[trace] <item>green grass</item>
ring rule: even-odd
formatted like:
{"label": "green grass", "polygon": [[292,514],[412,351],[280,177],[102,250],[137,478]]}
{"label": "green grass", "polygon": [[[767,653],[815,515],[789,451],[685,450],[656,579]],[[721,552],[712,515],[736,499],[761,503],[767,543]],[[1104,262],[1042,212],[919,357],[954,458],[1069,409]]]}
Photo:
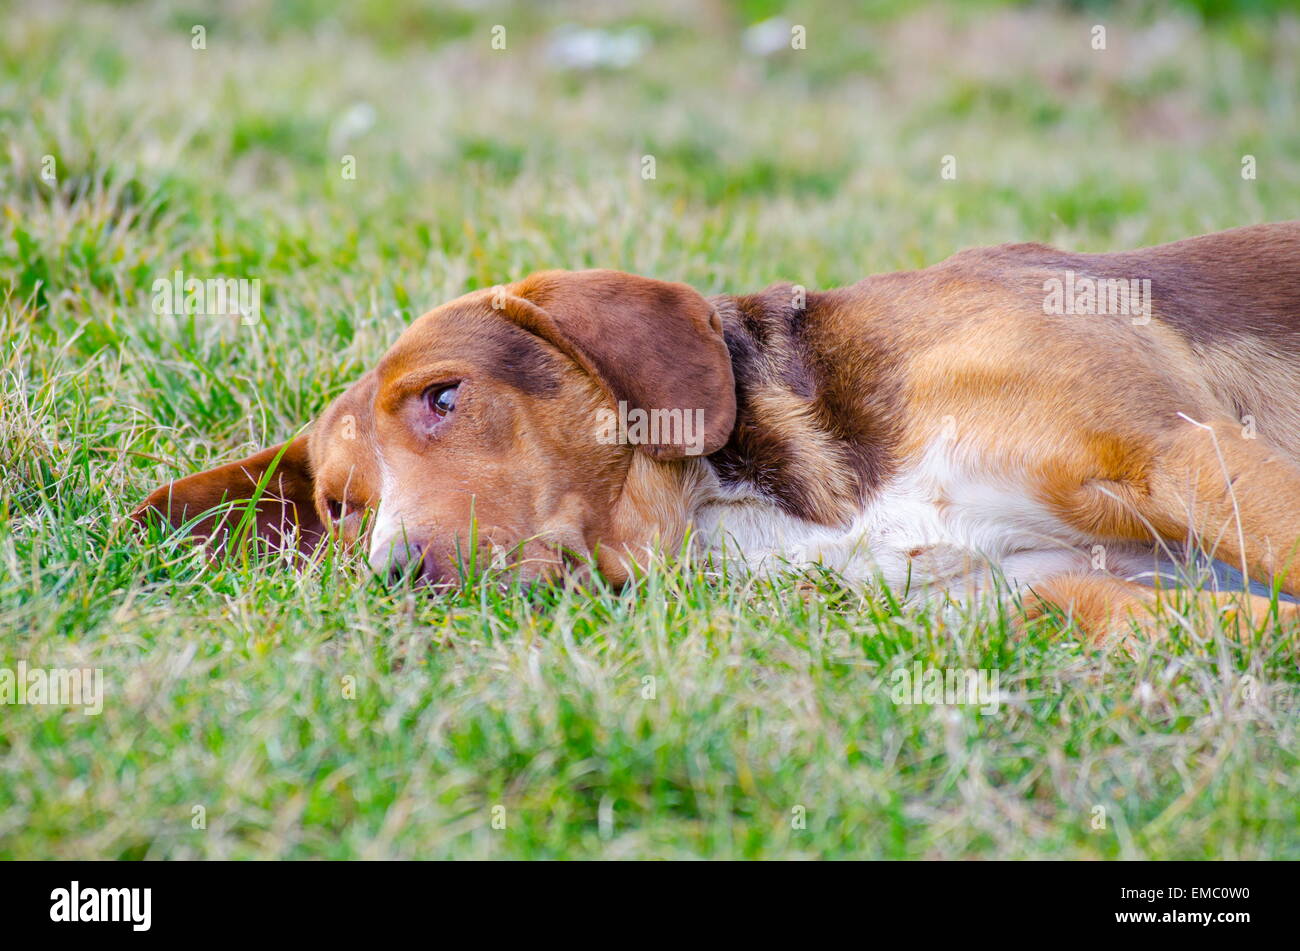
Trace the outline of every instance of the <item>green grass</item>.
{"label": "green grass", "polygon": [[[302,575],[258,560],[207,565],[185,546],[140,543],[122,519],[152,486],[290,436],[380,355],[410,318],[456,295],[549,267],[609,266],[692,283],[705,293],[754,290],[779,279],[826,287],[885,270],[923,266],[967,246],[1038,239],[1086,251],[1135,246],[1300,213],[1300,22],[1246,2],[1202,25],[1191,2],[1156,20],[1141,6],[1080,3],[1050,6],[781,3],[654,4],[585,14],[575,5],[348,4],[256,2],[210,15],[151,3],[69,5],[58,0],[7,10],[0,44],[0,665],[103,667],[108,691],[100,717],[54,706],[0,706],[0,857],[1300,857],[1296,644],[1170,619],[1168,638],[1129,654],[1089,650],[1058,620],[1013,638],[1006,616],[948,620],[821,577],[758,581],[691,564],[657,565],[627,590],[569,587],[524,592],[480,585],[444,598],[378,585],[355,558],[335,553]],[[262,281],[260,323],[153,315],[150,285],[174,271]],[[996,669],[1010,698],[999,713],[892,703],[890,674],[912,665]],[[547,65],[552,30],[573,22],[644,29],[652,46],[632,67],[576,72]],[[808,49],[755,58],[739,42],[749,23],[776,14],[808,27]],[[1089,49],[1090,25],[1108,25],[1108,51]],[[957,156],[957,181],[939,178],[942,156]],[[193,24],[207,24],[207,50],[190,48]],[[507,26],[507,50],[490,49],[494,24]],[[1255,181],[1239,175],[1245,153],[1259,163]],[[657,178],[641,179],[641,156],[655,156]],[[356,180],[340,175],[343,155],[356,157]],[[53,156],[57,182],[41,180],[44,156]]]}

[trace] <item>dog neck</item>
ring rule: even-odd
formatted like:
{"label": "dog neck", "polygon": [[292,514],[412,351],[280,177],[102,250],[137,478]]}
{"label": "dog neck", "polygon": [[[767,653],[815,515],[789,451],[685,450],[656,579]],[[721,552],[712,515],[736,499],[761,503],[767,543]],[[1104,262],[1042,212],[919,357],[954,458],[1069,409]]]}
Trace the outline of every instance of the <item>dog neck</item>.
{"label": "dog neck", "polygon": [[613,579],[626,576],[618,552],[628,552],[636,562],[654,550],[676,550],[689,526],[717,525],[722,511],[736,507],[782,515],[801,525],[846,528],[895,472],[901,384],[897,346],[890,345],[888,301],[879,301],[880,320],[874,327],[863,322],[860,299],[856,311],[843,305],[862,288],[798,295],[795,285],[783,284],[746,296],[721,295],[709,299],[722,321],[736,386],[737,418],[727,443],[712,455],[663,464],[640,452],[630,453],[630,467],[617,502],[601,534],[606,543],[600,570]]}
{"label": "dog neck", "polygon": [[736,422],[727,445],[705,459],[725,492],[734,497],[760,497],[793,517],[825,526],[844,526],[856,515],[892,472],[894,384],[881,372],[848,376],[844,356],[867,356],[870,334],[859,327],[848,341],[836,339],[836,294],[808,292],[792,284],[778,284],[750,296],[720,295],[709,299],[721,317],[735,377],[737,402]]}

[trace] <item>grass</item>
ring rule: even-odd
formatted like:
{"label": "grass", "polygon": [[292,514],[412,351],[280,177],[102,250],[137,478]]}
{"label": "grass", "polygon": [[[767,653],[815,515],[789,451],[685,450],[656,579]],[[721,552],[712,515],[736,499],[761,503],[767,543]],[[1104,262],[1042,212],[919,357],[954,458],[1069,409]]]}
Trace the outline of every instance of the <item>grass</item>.
{"label": "grass", "polygon": [[[459,294],[549,267],[608,266],[690,282],[706,293],[754,290],[778,279],[831,287],[876,271],[923,266],[967,246],[1033,239],[1091,251],[1133,246],[1298,214],[1300,21],[1255,3],[1201,21],[1192,2],[1162,14],[1110,4],[932,6],[761,2],[578,6],[253,2],[207,14],[148,2],[75,5],[57,0],[6,12],[0,57],[0,666],[103,667],[107,692],[101,716],[56,706],[0,706],[0,856],[30,858],[851,857],[1300,858],[1299,676],[1293,640],[1169,614],[1168,637],[1129,654],[1093,651],[1051,618],[1017,640],[1005,615],[958,619],[896,607],[885,592],[855,591],[824,575],[763,581],[688,562],[654,566],[630,588],[470,589],[438,598],[377,584],[356,559],[335,552],[301,575],[254,558],[208,565],[184,546],[141,543],[122,520],[150,487],[291,435],[378,357],[412,316]],[[151,282],[175,271],[262,281],[260,322],[155,316]],[[970,707],[895,705],[890,674],[918,661],[929,668],[995,668],[1009,700],[991,717]],[[566,23],[644,30],[650,49],[628,68],[562,69],[548,59],[555,28]],[[764,57],[743,50],[744,28],[774,14],[807,26],[808,48]],[[1090,27],[1108,26],[1108,50],[1090,49]],[[192,25],[206,23],[206,49],[191,48]],[[940,178],[943,155],[956,156],[957,180]],[[490,48],[496,24],[507,27],[507,49]],[[1257,178],[1241,178],[1244,154],[1256,156]],[[642,179],[642,156],[655,156],[656,178]]]}

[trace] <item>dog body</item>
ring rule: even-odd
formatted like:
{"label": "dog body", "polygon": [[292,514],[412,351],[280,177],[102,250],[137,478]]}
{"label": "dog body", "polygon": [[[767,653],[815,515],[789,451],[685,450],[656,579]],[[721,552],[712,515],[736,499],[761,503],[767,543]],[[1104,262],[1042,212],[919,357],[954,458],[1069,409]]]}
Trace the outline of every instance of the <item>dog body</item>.
{"label": "dog body", "polygon": [[[897,592],[967,594],[985,587],[995,566],[1013,587],[1031,586],[1057,576],[1098,571],[1139,578],[1171,570],[1191,532],[1165,537],[1140,522],[1162,454],[1201,423],[1217,425],[1235,448],[1246,438],[1294,463],[1300,460],[1300,228],[1293,224],[1242,229],[1142,251],[1117,254],[1068,254],[1031,244],[968,251],[923,271],[872,277],[846,289],[803,297],[797,287],[782,286],[745,298],[714,297],[727,329],[739,397],[737,438],[705,463],[715,476],[693,508],[695,521],[714,547],[730,545],[752,563],[827,564],[857,581],[880,576]],[[1049,288],[1065,274],[1104,287],[1106,281],[1151,282],[1149,310],[1093,304],[1094,313],[1052,314]],[[1189,505],[1195,477],[1224,478],[1218,460],[1210,471],[1183,471]]]}
{"label": "dog body", "polygon": [[[1035,611],[1063,607],[1099,636],[1134,618],[1151,594],[1131,581],[1170,568],[1186,546],[1200,547],[1253,579],[1298,593],[1285,574],[1300,534],[1300,222],[1249,227],[1132,252],[1074,255],[1032,243],[966,251],[926,270],[874,276],[846,288],[821,292],[780,284],[753,295],[702,297],[689,287],[607,271],[543,272],[517,284],[467,295],[416,320],[374,369],[329,407],[307,437],[155,491],[136,514],[159,510],[179,526],[224,499],[248,498],[258,484],[270,489],[256,504],[258,532],[276,543],[310,547],[331,527],[350,540],[360,535],[362,511],[372,511],[371,562],[402,567],[416,558],[429,581],[454,581],[467,550],[496,549],[532,575],[550,574],[586,554],[615,582],[655,550],[676,550],[689,531],[700,548],[737,557],[754,568],[824,564],[857,581],[884,580],[897,595],[915,598],[978,596],[999,576]],[[681,426],[654,442],[606,438],[611,407],[701,419],[698,444],[686,444]],[[215,515],[189,526],[203,537],[220,536],[230,524]]]}

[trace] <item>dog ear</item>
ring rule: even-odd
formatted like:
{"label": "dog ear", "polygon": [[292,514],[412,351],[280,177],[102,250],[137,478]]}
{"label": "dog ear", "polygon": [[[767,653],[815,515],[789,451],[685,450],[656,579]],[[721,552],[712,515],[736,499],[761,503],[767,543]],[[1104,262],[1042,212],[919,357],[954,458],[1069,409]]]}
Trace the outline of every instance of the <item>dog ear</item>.
{"label": "dog ear", "polygon": [[290,442],[267,448],[244,459],[174,481],[155,490],[130,516],[140,525],[161,516],[175,529],[221,505],[222,511],[202,519],[190,528],[191,535],[223,547],[244,520],[246,507],[238,504],[257,497],[254,507],[255,520],[247,528],[248,536],[254,533],[279,551],[293,547],[306,554],[318,544],[326,531],[314,505],[314,482],[309,463],[307,435],[303,434]]}
{"label": "dog ear", "polygon": [[[656,280],[616,271],[615,270],[543,271],[507,288],[516,303],[508,296],[494,304],[519,325],[555,345],[591,374],[617,403],[625,403],[628,410],[702,412],[704,429],[701,454],[714,453],[727,443],[735,423],[736,399],[732,366],[718,314],[703,296],[686,284]],[[663,443],[639,445],[639,449],[660,460],[681,459],[687,447]]]}

